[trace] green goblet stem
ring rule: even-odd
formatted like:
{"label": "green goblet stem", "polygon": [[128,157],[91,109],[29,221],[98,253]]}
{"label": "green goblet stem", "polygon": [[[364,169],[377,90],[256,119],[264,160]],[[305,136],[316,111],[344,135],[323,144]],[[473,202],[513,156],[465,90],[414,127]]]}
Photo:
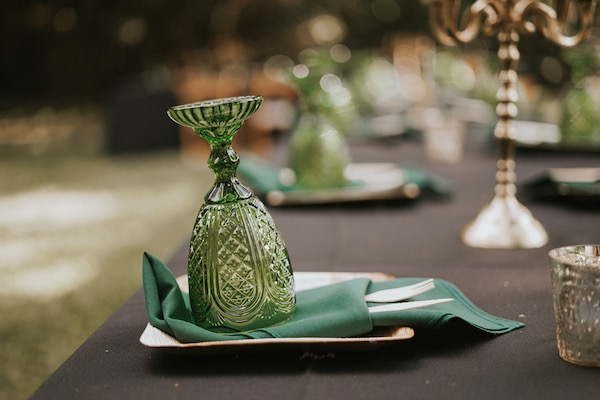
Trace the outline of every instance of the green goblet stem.
{"label": "green goblet stem", "polygon": [[246,187],[240,183],[236,176],[237,168],[239,164],[239,157],[232,147],[231,142],[221,142],[213,143],[209,142],[211,151],[208,161],[208,165],[215,175],[215,181],[211,189],[205,196],[205,202],[212,204],[217,204],[230,203],[249,198],[252,196],[252,192]]}

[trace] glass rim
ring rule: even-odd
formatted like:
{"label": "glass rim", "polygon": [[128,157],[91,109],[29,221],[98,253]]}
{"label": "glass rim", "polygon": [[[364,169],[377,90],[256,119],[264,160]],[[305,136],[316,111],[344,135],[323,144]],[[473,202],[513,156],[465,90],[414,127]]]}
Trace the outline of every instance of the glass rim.
{"label": "glass rim", "polygon": [[547,254],[549,258],[556,261],[569,263],[569,260],[563,259],[567,254],[571,254],[578,255],[594,257],[600,257],[600,244],[579,244],[575,245],[571,245],[559,247],[549,250]]}
{"label": "glass rim", "polygon": [[255,101],[263,100],[263,96],[259,95],[245,95],[243,96],[239,96],[224,98],[218,98],[205,100],[178,105],[170,107],[169,110],[181,110],[197,108],[203,108],[219,106],[226,104],[237,103],[245,103]]}

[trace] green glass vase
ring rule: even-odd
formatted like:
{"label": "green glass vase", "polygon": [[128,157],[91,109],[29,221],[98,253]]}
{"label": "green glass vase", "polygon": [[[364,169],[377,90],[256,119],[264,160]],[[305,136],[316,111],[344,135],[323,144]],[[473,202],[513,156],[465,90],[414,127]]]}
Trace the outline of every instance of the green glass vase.
{"label": "green glass vase", "polygon": [[307,115],[302,118],[291,139],[289,151],[289,167],[294,172],[296,189],[325,189],[343,187],[349,183],[345,175],[345,169],[350,161],[350,153],[345,139],[332,123],[324,116]]}
{"label": "green glass vase", "polygon": [[207,164],[217,177],[200,210],[192,232],[188,256],[188,270],[190,301],[193,316],[197,325],[215,332],[247,331],[283,323],[293,317],[295,308],[295,297],[293,273],[286,246],[272,218],[261,201],[245,186],[238,181],[235,173],[240,160],[232,147],[232,140],[244,121],[258,110],[263,100],[261,96],[244,96],[232,98],[205,101],[172,107],[167,112],[170,118],[181,125],[193,128],[196,134],[208,141],[211,151]]}
{"label": "green glass vase", "polygon": [[584,146],[600,142],[600,110],[598,102],[594,94],[585,85],[581,84],[570,89],[563,99],[561,105],[561,113],[559,125],[561,133],[561,143],[568,145]]}
{"label": "green glass vase", "polygon": [[561,133],[561,143],[567,146],[583,147],[600,142],[600,106],[597,95],[587,84],[587,75],[594,67],[596,56],[596,50],[587,46],[577,47],[563,51],[563,59],[572,66],[571,77],[572,86],[561,101],[559,126]]}

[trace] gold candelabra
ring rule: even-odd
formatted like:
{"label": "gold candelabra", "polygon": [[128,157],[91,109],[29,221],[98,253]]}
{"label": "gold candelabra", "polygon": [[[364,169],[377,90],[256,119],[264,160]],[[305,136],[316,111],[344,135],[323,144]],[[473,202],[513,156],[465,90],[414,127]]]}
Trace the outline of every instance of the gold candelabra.
{"label": "gold candelabra", "polygon": [[486,248],[537,248],[546,244],[548,239],[546,231],[526,207],[519,203],[516,197],[516,180],[514,154],[517,133],[513,121],[518,112],[516,104],[518,97],[516,86],[518,79],[515,69],[520,57],[518,47],[519,35],[540,32],[546,39],[565,47],[575,46],[589,36],[593,23],[596,0],[556,0],[554,8],[538,0],[477,0],[460,15],[461,0],[424,0],[430,7],[431,24],[434,34],[442,44],[451,46],[472,41],[481,33],[488,35],[496,34],[499,44],[498,55],[501,65],[499,76],[501,86],[496,96],[498,102],[496,110],[498,120],[494,130],[498,155],[495,192],[493,200],[487,205],[466,225],[461,233],[461,238],[468,246]]}

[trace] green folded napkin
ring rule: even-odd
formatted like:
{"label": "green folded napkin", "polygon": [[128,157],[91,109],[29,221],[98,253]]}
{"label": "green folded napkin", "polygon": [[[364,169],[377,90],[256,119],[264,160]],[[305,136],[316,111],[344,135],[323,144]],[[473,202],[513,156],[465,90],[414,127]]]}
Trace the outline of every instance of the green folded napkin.
{"label": "green folded napkin", "polygon": [[[250,154],[244,154],[240,159],[237,171],[243,179],[257,194],[264,195],[272,191],[278,191],[285,192],[301,190],[307,190],[299,187],[285,185],[280,182],[279,175],[279,168],[265,160]],[[414,165],[404,165],[399,167],[405,175],[406,179],[406,184],[414,184],[418,185],[422,193],[429,193],[440,196],[446,196],[450,195],[452,191],[451,187],[447,181],[424,170]],[[350,182],[348,187],[356,187],[360,186],[361,182]]]}
{"label": "green folded napkin", "polygon": [[418,309],[370,314],[364,296],[368,293],[390,288],[409,285],[424,279],[420,278],[404,278],[381,282],[372,282],[365,277],[326,286],[300,291],[296,294],[296,312],[294,317],[286,323],[272,327],[246,332],[215,333],[201,328],[194,324],[190,309],[188,295],[180,290],[175,278],[162,262],[148,253],[144,253],[143,262],[143,287],[148,318],[151,325],[185,343],[209,341],[267,338],[320,337],[350,337],[368,334],[376,326],[407,326],[419,328],[437,328],[453,319],[459,319],[476,329],[493,334],[502,334],[524,326],[522,323],[492,316],[477,308],[451,283],[436,278],[434,289],[410,300],[453,298],[452,302]]}

